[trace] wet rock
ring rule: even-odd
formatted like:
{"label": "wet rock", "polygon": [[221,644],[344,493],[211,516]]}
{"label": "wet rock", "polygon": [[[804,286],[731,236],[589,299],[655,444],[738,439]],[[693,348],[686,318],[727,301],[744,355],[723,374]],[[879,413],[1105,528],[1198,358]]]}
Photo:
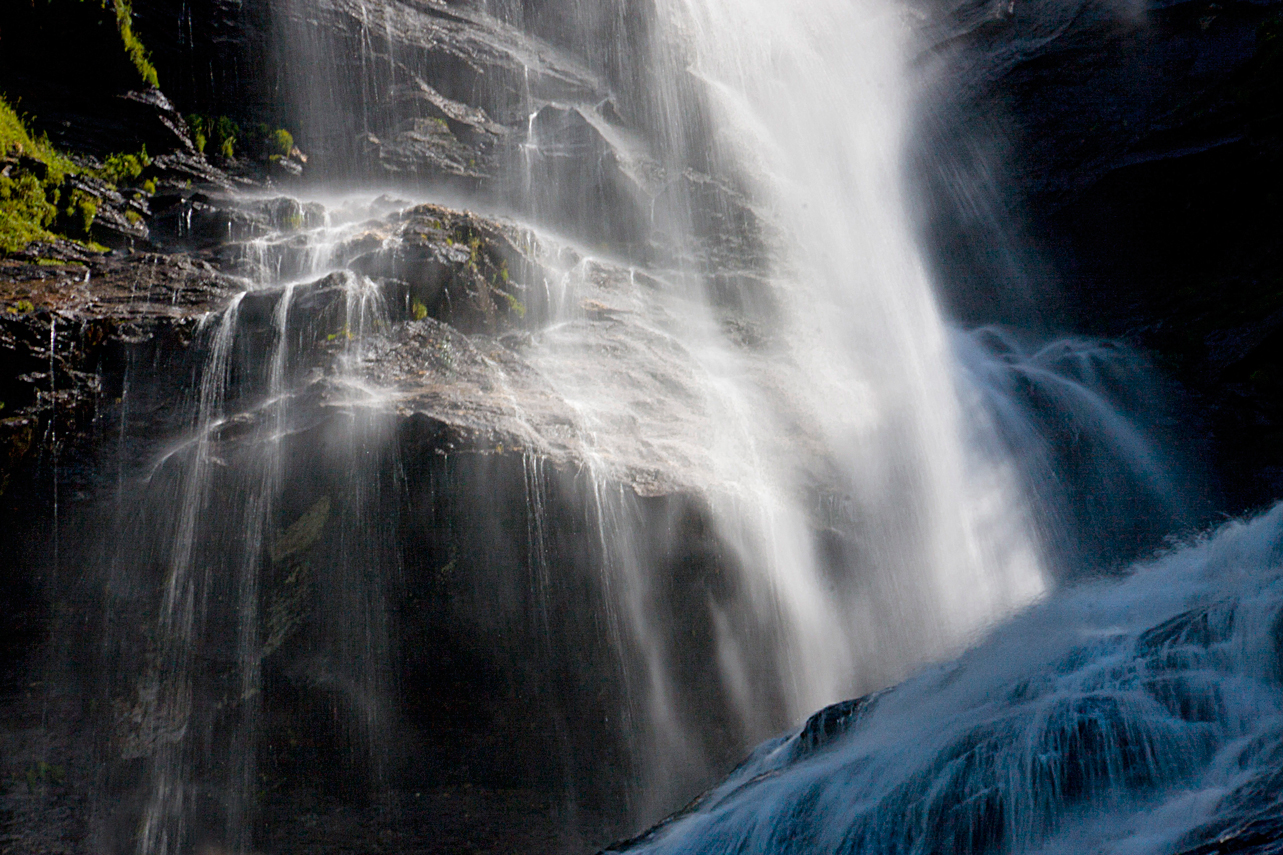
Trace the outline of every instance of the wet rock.
{"label": "wet rock", "polygon": [[225,189],[241,186],[245,183],[239,182],[222,170],[214,166],[202,155],[180,150],[155,156],[145,174],[154,178],[168,189],[176,190],[194,185]]}
{"label": "wet rock", "polygon": [[[327,104],[329,120],[337,122],[327,134],[303,130],[326,173],[358,158],[375,168],[450,176],[469,170],[484,172],[493,145],[528,117],[531,104],[556,100],[591,103],[604,97],[604,88],[592,73],[555,49],[476,9],[435,3],[414,4],[397,1],[368,5],[345,0],[329,0],[320,4],[287,4],[285,24],[300,36],[291,40],[292,49],[304,54],[292,56],[283,69],[288,80],[299,74],[298,92],[317,92],[315,75],[320,74],[338,102]],[[383,147],[402,134],[401,143],[384,156]],[[440,132],[419,120],[441,120]],[[368,132],[379,144],[367,148]],[[343,139],[354,140],[354,146],[341,145]]]}
{"label": "wet rock", "polygon": [[0,394],[4,450],[0,451],[0,478],[6,479],[23,465],[58,448],[76,448],[88,454],[93,438],[93,424],[105,389],[102,377],[104,363],[120,358],[121,352],[145,342],[182,351],[202,313],[220,305],[238,289],[236,284],[204,264],[180,257],[138,253],[127,257],[88,252],[76,244],[34,244],[18,257],[0,260]]}
{"label": "wet rock", "polygon": [[132,247],[136,242],[143,243],[149,239],[149,231],[145,222],[150,211],[141,191],[125,191],[129,197],[109,183],[88,173],[67,175],[64,185],[64,194],[69,190],[93,201],[95,212],[88,236],[99,243],[116,248]]}
{"label": "wet rock", "polygon": [[239,196],[209,185],[199,188],[171,185],[150,199],[150,207],[153,213],[148,223],[153,244],[174,251],[204,251],[231,268],[245,242],[271,234],[318,227],[325,216],[321,206],[282,196],[263,198]]}
{"label": "wet rock", "polygon": [[652,199],[661,192],[663,173],[643,152],[640,140],[626,146],[624,130],[611,126],[594,105],[570,106],[546,103],[534,113],[521,131],[522,146],[510,154],[507,179],[515,202],[529,208],[542,219],[559,224],[591,245],[611,245],[636,253],[651,233]]}
{"label": "wet rock", "polygon": [[1214,840],[1177,851],[1176,855],[1275,855],[1283,850],[1283,820],[1272,812],[1277,809],[1272,807],[1269,813],[1243,819],[1239,825],[1221,831]]}
{"label": "wet rock", "polygon": [[817,751],[849,731],[861,718],[869,712],[876,701],[879,693],[874,693],[860,698],[844,701],[828,706],[812,715],[807,721],[798,735],[797,755],[803,756]]}
{"label": "wet rock", "polygon": [[385,173],[451,177],[469,179],[481,179],[488,176],[477,168],[478,151],[465,144],[456,137],[445,120],[438,118],[413,118],[397,130],[382,138],[366,133],[361,139],[363,153]]}
{"label": "wet rock", "polygon": [[435,317],[465,332],[498,332],[523,321],[529,310],[526,282],[536,267],[519,245],[522,238],[515,228],[502,226],[494,221],[434,205],[420,205],[397,215],[390,225],[390,239],[381,241],[378,248],[352,259],[351,268],[369,277],[394,280],[388,292],[391,303],[408,317]]}
{"label": "wet rock", "polygon": [[966,96],[978,104],[974,116],[993,116],[996,110],[1006,111],[1012,120],[1008,132],[1018,137],[1012,161],[1005,164],[1011,179],[1037,200],[1035,206],[1064,204],[1112,170],[1151,161],[1183,157],[1244,138],[1242,76],[1256,53],[1259,27],[1277,13],[1278,3],[1248,3],[1223,7],[1184,2],[1155,4],[1142,16],[1130,16],[1116,7],[1083,3],[1036,2],[960,4],[927,19],[924,35],[934,51],[950,51],[948,61]]}
{"label": "wet rock", "polygon": [[1207,607],[1188,611],[1142,633],[1137,640],[1137,652],[1146,655],[1155,655],[1169,648],[1182,645],[1194,645],[1205,648],[1227,639],[1233,631],[1234,621],[1234,611],[1232,607]]}
{"label": "wet rock", "polygon": [[1283,362],[1277,282],[1283,271],[1276,245],[1283,218],[1276,192],[1283,157],[1278,112],[1280,3],[1205,4],[1184,2],[1152,4],[1134,17],[1114,6],[1085,3],[953,4],[925,15],[925,40],[932,45],[927,61],[961,84],[963,105],[922,112],[916,170],[924,187],[922,216],[946,306],[962,323],[1073,326],[1091,335],[1125,339],[1151,352],[1183,388],[1181,451],[1192,467],[1215,472],[1227,506],[1235,511],[1271,502],[1283,491],[1283,410],[1279,406]]}

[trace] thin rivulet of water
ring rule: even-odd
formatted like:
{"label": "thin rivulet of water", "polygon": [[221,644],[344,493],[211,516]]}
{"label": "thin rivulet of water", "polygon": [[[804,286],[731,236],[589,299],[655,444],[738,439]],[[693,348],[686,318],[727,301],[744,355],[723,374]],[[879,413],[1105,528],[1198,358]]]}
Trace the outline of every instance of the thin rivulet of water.
{"label": "thin rivulet of water", "polygon": [[[301,233],[294,229],[248,243],[247,260],[258,280],[221,310],[204,316],[196,332],[196,350],[204,351],[190,434],[156,463],[122,517],[124,528],[113,564],[117,569],[157,567],[163,577],[154,630],[146,634],[147,664],[135,687],[137,702],[118,704],[116,728],[125,730],[123,756],[147,756],[149,785],[137,839],[139,853],[187,852],[196,840],[219,840],[236,851],[248,851],[258,788],[262,663],[296,627],[312,569],[306,556],[331,516],[341,545],[332,562],[334,577],[326,613],[345,616],[333,625],[337,665],[328,672],[351,714],[353,746],[365,746],[375,780],[381,766],[388,668],[383,579],[346,578],[380,547],[368,510],[386,462],[383,413],[360,382],[347,382],[360,365],[368,337],[388,324],[380,290],[367,278],[344,271],[335,280],[342,293],[338,332],[329,336],[337,348],[333,404],[347,412],[348,429],[342,433],[350,492],[340,497],[323,496],[294,519],[283,522],[284,444],[308,408],[296,406],[300,391],[298,339],[315,334],[310,317],[296,330],[294,281],[279,282],[282,268],[308,279],[324,272],[334,245],[349,232],[326,225]],[[267,349],[257,358],[253,315],[268,310]],[[266,601],[264,573],[291,595]]]}

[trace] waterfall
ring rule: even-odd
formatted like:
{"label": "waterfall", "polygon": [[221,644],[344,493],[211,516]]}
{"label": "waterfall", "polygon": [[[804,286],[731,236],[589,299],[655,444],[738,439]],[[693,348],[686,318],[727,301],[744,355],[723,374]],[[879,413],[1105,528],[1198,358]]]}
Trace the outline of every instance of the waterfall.
{"label": "waterfall", "polygon": [[[883,0],[662,0],[635,11],[613,2],[459,5],[385,0],[277,1],[285,92],[326,184],[285,197],[231,199],[270,225],[218,250],[245,290],[194,333],[191,395],[175,437],[130,437],[141,465],[109,538],[109,607],[139,620],[108,622],[114,736],[144,768],[113,769],[105,786],[143,790],[138,853],[166,855],[206,844],[251,851],[262,779],[301,781],[323,766],[334,791],[391,805],[394,794],[474,775],[553,790],[564,813],[601,811],[612,829],[654,821],[712,782],[751,746],[778,733],[693,813],[642,844],[720,852],[731,837],[772,852],[791,831],[781,812],[806,815],[813,852],[853,830],[870,851],[981,850],[997,839],[900,838],[873,813],[951,810],[1007,786],[973,832],[1032,847],[1060,831],[1064,770],[1033,780],[1042,755],[1017,742],[1025,734],[1053,753],[1089,707],[1110,734],[1138,732],[1146,786],[1171,787],[1194,767],[1157,744],[1169,737],[1204,760],[1247,731],[1246,714],[1269,705],[1262,687],[1205,733],[1165,715],[1133,685],[1088,688],[1176,598],[1124,617],[1074,622],[1088,594],[1056,594],[1058,582],[1084,570],[1079,541],[1094,518],[1073,506],[1074,494],[1093,490],[1109,513],[1177,520],[1179,484],[1149,436],[1144,412],[1119,400],[1145,369],[1122,348],[1077,338],[1037,340],[1003,328],[957,329],[942,315],[919,249],[903,163],[918,99],[914,31],[904,9]],[[815,710],[857,695],[872,697],[848,746],[803,757],[799,727]],[[1061,672],[1070,675],[1013,700],[989,736],[985,688]],[[969,740],[994,742],[975,772],[940,772]],[[1113,755],[1085,787],[1087,801],[1124,778]],[[457,40],[444,60],[415,53],[443,32]],[[461,733],[459,721],[483,712],[498,735]],[[460,153],[467,134],[485,140],[480,161]],[[1076,660],[1066,638],[1101,637]],[[1055,637],[1012,654],[1045,623]],[[571,24],[556,45],[541,39],[553,22]],[[407,145],[434,165],[431,175],[416,173]],[[956,664],[922,672],[993,634]],[[1208,545],[1168,564],[1199,563]],[[467,51],[497,60],[489,75]]]}
{"label": "waterfall", "polygon": [[[907,84],[908,35],[894,8],[870,4],[820,4],[801,11],[782,4],[670,4],[668,16],[690,45],[690,72],[705,85],[716,109],[714,149],[749,182],[779,236],[770,274],[781,315],[775,321],[797,373],[786,380],[797,396],[800,419],[817,427],[870,546],[867,563],[858,568],[868,599],[841,605],[845,615],[893,614],[896,629],[843,639],[838,646],[854,652],[862,667],[893,674],[901,664],[937,655],[986,622],[1039,595],[1045,583],[1037,537],[1007,460],[984,453],[984,426],[966,425],[956,360],[913,239],[900,164],[913,93]],[[851,662],[837,662],[829,679],[849,690]],[[802,563],[791,557],[773,572],[795,578]]]}

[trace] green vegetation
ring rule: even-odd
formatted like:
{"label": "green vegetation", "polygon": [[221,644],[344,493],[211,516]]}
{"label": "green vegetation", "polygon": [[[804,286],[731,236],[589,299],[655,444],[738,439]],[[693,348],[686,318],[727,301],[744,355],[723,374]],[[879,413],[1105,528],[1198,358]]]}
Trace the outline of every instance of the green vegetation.
{"label": "green vegetation", "polygon": [[198,114],[189,114],[185,118],[190,130],[193,143],[199,152],[204,153],[206,149],[208,141],[205,126],[203,122],[203,117]]}
{"label": "green vegetation", "polygon": [[503,297],[508,304],[510,310],[516,314],[520,318],[524,318],[526,314],[526,307],[517,297],[505,291],[496,288],[495,291]]}
{"label": "green vegetation", "polygon": [[[98,169],[88,169],[77,165],[60,152],[43,136],[33,135],[19,115],[4,99],[0,97],[0,255],[18,252],[34,241],[52,241],[61,236],[87,241],[99,208],[99,200],[82,189],[71,186],[66,178],[86,172],[115,185],[136,184],[151,161],[145,149],[137,153],[117,153],[108,157],[104,166]],[[155,192],[154,179],[142,183],[147,192]]]}
{"label": "green vegetation", "polygon": [[[87,238],[98,209],[98,202],[89,194],[66,186],[66,176],[89,171],[114,184],[135,182],[150,163],[147,153],[111,155],[101,170],[84,170],[53,147],[46,137],[33,135],[12,105],[0,96],[0,255],[19,251],[35,240],[53,240],[59,233]],[[112,14],[126,54],[144,82],[151,86],[158,85],[157,72],[132,28],[132,0],[97,0],[101,9]]]}
{"label": "green vegetation", "polygon": [[186,119],[193,135],[193,142],[201,153],[219,154],[228,158],[234,157],[236,143],[240,133],[240,128],[234,121],[225,116],[210,116],[192,113]]}
{"label": "green vegetation", "polygon": [[277,129],[272,132],[270,137],[275,153],[283,157],[288,157],[294,148],[294,142],[292,134],[284,129]]}
{"label": "green vegetation", "polygon": [[57,208],[47,201],[44,188],[34,176],[27,174],[16,178],[0,177],[0,254],[17,252],[33,241],[53,238],[48,229],[57,214]]}
{"label": "green vegetation", "polygon": [[70,203],[64,212],[70,224],[78,229],[81,235],[87,237],[97,214],[98,206],[97,200],[80,190],[72,190],[70,197]]}
{"label": "green vegetation", "polygon": [[44,136],[36,137],[31,135],[23,121],[16,112],[4,99],[0,97],[0,153],[7,157],[12,156],[25,156],[40,162],[61,178],[65,173],[75,171],[74,164],[54,148]]}
{"label": "green vegetation", "polygon": [[[145,146],[137,154],[125,153],[115,153],[108,156],[103,167],[98,173],[100,177],[116,185],[130,184],[137,181],[141,176],[145,168],[152,163]],[[151,184],[154,192],[154,180]]]}
{"label": "green vegetation", "polygon": [[[145,48],[132,30],[132,0],[110,0],[114,10],[117,28],[126,53],[143,81],[152,87],[159,87],[157,71],[151,61]],[[102,0],[103,8],[107,8],[108,0]]]}
{"label": "green vegetation", "polygon": [[63,784],[67,776],[64,767],[42,761],[26,770],[24,777],[29,792],[34,792],[39,784],[51,783],[57,785]]}
{"label": "green vegetation", "polygon": [[185,117],[191,131],[194,143],[199,152],[210,154],[217,154],[229,159],[239,156],[266,163],[290,156],[294,149],[294,138],[288,130],[281,128],[274,129],[264,123],[257,123],[244,129],[229,117],[193,113]]}
{"label": "green vegetation", "polygon": [[50,229],[58,215],[59,188],[67,173],[75,171],[75,166],[43,137],[33,137],[19,116],[6,101],[0,98],[0,161],[0,230],[0,254],[19,251],[32,241],[52,239]]}

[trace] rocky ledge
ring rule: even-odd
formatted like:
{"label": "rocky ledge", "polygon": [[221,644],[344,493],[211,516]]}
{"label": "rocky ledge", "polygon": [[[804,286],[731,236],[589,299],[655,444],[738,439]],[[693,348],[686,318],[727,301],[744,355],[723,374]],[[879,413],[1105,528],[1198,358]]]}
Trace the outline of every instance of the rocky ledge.
{"label": "rocky ledge", "polygon": [[240,285],[205,263],[185,256],[153,253],[120,254],[92,252],[75,243],[33,244],[25,252],[0,260],[0,362],[4,367],[0,388],[0,483],[6,484],[14,470],[43,456],[55,455],[65,445],[87,450],[102,399],[117,387],[127,350],[144,346],[161,351],[185,348],[204,314],[223,305]]}

